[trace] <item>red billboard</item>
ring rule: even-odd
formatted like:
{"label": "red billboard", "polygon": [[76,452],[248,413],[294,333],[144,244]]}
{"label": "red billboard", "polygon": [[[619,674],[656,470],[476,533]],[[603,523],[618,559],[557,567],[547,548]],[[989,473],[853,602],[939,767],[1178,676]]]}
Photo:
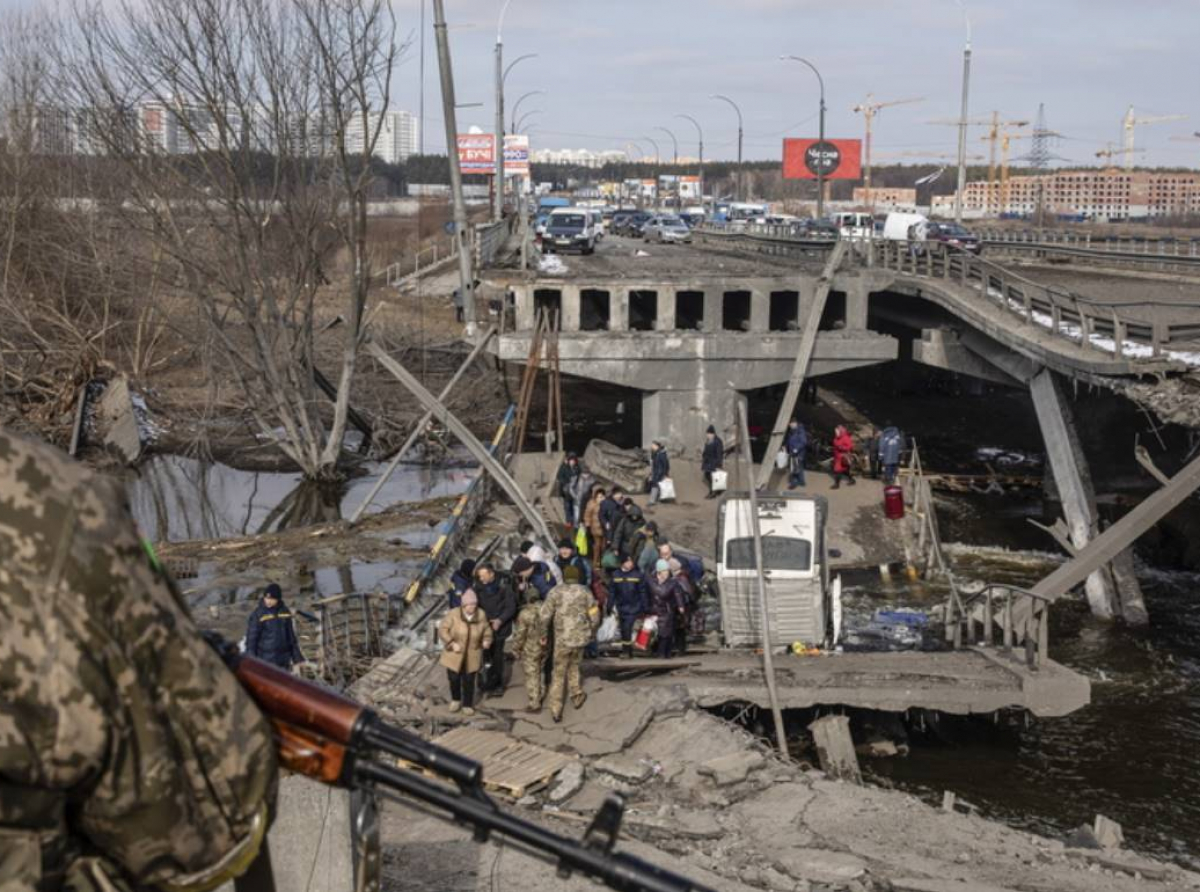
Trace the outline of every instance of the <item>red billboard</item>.
{"label": "red billboard", "polygon": [[495,174],[495,156],[494,152],[495,140],[494,134],[459,134],[457,140],[460,165],[462,174]]}
{"label": "red billboard", "polygon": [[783,178],[788,179],[800,179],[813,180],[818,178],[818,171],[823,167],[825,180],[857,180],[861,178],[861,139],[826,139],[823,143],[815,139],[783,139]]}

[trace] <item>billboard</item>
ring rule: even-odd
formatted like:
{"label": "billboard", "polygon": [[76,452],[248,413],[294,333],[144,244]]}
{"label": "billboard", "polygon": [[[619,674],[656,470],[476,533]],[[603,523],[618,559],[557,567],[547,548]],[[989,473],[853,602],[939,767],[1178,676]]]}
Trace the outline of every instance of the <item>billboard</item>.
{"label": "billboard", "polygon": [[459,134],[457,139],[458,153],[462,174],[495,174],[495,159],[494,152],[495,138],[493,134]]}
{"label": "billboard", "polygon": [[813,139],[783,139],[783,178],[788,179],[817,179],[819,170],[823,169],[825,180],[856,180],[861,178],[861,139],[827,139],[823,142]]}
{"label": "billboard", "polygon": [[504,135],[504,170],[505,176],[528,176],[530,172],[530,146],[529,137],[525,135]]}

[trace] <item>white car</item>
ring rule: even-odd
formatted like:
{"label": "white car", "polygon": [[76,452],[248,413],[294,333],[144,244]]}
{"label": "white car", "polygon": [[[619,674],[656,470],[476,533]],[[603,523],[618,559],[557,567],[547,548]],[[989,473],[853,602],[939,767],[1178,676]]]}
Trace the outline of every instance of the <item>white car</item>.
{"label": "white car", "polygon": [[649,242],[656,241],[661,244],[670,242],[679,243],[692,243],[692,232],[683,220],[675,216],[655,216],[648,221],[642,231],[643,242]]}

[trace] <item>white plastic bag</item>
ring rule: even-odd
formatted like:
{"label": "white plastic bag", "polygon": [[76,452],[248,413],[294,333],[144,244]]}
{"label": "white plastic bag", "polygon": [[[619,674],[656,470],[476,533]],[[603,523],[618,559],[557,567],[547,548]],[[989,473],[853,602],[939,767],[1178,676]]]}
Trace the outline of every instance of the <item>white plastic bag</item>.
{"label": "white plastic bag", "polygon": [[718,469],[711,472],[711,492],[722,492],[727,490],[728,482],[728,476],[726,471],[722,469]]}
{"label": "white plastic bag", "polygon": [[789,456],[785,449],[780,449],[777,453],[775,460],[776,468],[782,470],[787,468],[789,464]]}
{"label": "white plastic bag", "polygon": [[676,497],[676,491],[672,479],[667,477],[658,482],[659,496],[659,501],[674,501]]}
{"label": "white plastic bag", "polygon": [[599,644],[606,644],[618,639],[620,635],[620,626],[618,618],[615,614],[608,614],[599,627],[596,634],[596,639]]}

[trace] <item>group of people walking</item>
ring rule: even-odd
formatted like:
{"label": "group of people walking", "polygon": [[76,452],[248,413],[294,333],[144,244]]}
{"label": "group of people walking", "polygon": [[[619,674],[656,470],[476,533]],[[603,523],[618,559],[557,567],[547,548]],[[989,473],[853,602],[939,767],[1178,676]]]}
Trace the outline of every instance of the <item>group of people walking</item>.
{"label": "group of people walking", "polygon": [[[881,469],[884,482],[889,485],[895,482],[904,448],[904,438],[898,428],[888,425],[881,432],[872,429],[866,441],[866,456],[872,478],[879,478]],[[794,417],[789,423],[781,451],[788,471],[788,489],[795,489],[806,485],[805,465],[810,444],[806,427]],[[832,489],[839,489],[843,481],[852,486],[856,484],[854,473],[857,456],[854,438],[845,426],[837,425],[830,443],[832,455],[831,471],[833,483]]]}

